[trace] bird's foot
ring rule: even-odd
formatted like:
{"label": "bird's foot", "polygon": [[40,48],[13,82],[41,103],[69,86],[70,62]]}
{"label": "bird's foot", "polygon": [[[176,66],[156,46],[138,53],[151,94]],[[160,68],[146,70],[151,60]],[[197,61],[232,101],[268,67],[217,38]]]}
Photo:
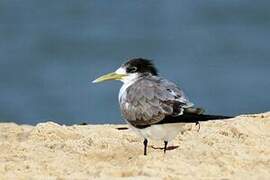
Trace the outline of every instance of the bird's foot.
{"label": "bird's foot", "polygon": [[167,149],[168,141],[164,141],[164,154],[165,154]]}

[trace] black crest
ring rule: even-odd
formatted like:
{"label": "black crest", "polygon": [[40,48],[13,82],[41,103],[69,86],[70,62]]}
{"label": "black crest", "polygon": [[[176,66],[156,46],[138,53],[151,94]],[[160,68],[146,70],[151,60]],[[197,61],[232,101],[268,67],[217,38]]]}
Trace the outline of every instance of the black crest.
{"label": "black crest", "polygon": [[134,58],[130,60],[123,65],[126,69],[127,73],[149,73],[156,76],[158,75],[158,72],[151,60],[146,59],[142,58]]}

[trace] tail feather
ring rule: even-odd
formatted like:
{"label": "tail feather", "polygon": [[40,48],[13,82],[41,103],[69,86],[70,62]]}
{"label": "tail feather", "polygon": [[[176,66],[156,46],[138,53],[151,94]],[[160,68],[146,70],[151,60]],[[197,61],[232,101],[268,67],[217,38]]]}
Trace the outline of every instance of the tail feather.
{"label": "tail feather", "polygon": [[196,123],[204,121],[217,120],[222,120],[231,118],[233,117],[219,115],[215,115],[197,114],[189,113],[185,113],[179,116],[167,116],[161,121],[157,124],[172,123]]}

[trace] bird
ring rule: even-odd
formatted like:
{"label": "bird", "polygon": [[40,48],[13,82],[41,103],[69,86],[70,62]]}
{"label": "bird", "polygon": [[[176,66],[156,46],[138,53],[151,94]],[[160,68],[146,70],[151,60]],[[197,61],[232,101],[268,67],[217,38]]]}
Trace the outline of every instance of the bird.
{"label": "bird", "polygon": [[116,71],[102,76],[93,81],[93,83],[98,83],[111,80],[119,80],[124,83],[120,89],[118,98],[122,116],[131,129],[132,129],[143,138],[144,151],[143,154],[147,155],[148,140],[160,140],[164,142],[164,152],[165,154],[168,147],[168,143],[176,137],[186,123],[196,123],[196,125],[203,121],[226,119],[231,118],[227,116],[211,115],[204,114],[204,109],[199,107],[195,107],[193,103],[189,100],[181,88],[174,83],[160,76],[159,73],[152,60],[144,58],[131,58],[120,66]]}

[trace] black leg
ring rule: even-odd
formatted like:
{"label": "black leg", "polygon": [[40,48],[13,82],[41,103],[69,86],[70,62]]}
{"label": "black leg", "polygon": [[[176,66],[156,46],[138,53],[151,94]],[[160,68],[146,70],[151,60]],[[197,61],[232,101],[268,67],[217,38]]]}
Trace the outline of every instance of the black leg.
{"label": "black leg", "polygon": [[164,154],[165,154],[167,149],[168,141],[164,141]]}
{"label": "black leg", "polygon": [[148,140],[146,139],[145,138],[143,143],[144,145],[144,155],[147,155],[147,148]]}
{"label": "black leg", "polygon": [[200,130],[200,122],[198,120],[195,125],[197,126],[198,124],[199,127],[197,131],[199,132]]}

